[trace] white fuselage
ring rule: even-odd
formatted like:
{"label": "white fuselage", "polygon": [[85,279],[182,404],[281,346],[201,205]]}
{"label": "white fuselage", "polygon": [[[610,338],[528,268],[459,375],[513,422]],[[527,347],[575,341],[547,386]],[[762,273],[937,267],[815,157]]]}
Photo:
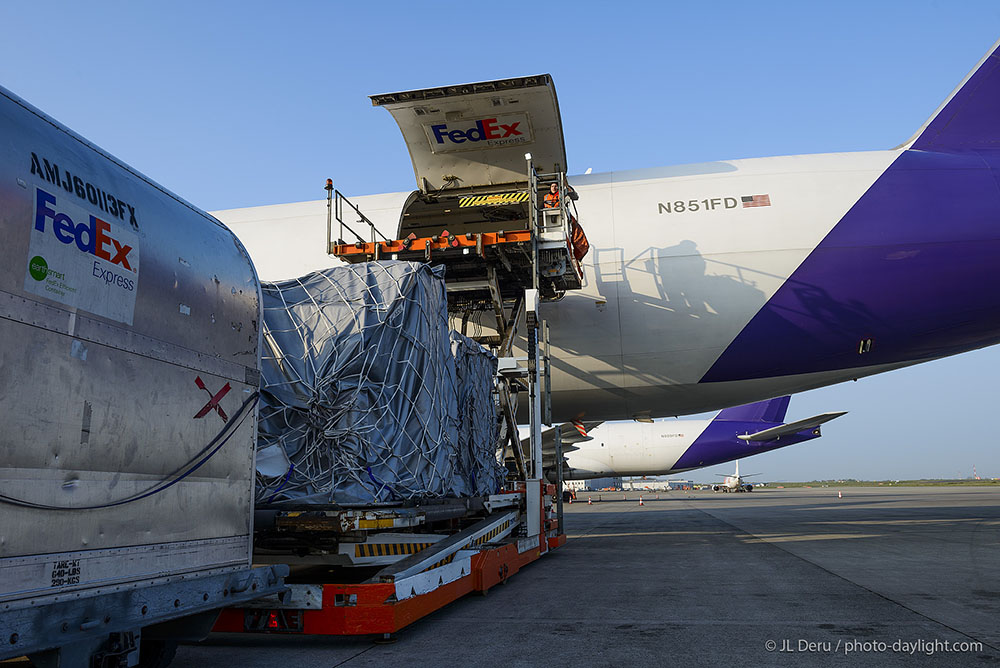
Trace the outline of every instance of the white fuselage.
{"label": "white fuselage", "polygon": [[741,478],[736,476],[726,476],[723,481],[722,486],[731,491],[736,490],[743,486],[743,482]]}
{"label": "white fuselage", "polygon": [[566,453],[563,477],[570,480],[590,479],[604,477],[657,475],[677,473],[691,468],[676,469],[674,465],[710,424],[711,420],[661,420],[650,423],[626,422],[606,423],[592,429],[589,433],[593,440],[573,444],[578,449]]}
{"label": "white fuselage", "polygon": [[[553,417],[558,421],[578,418],[607,420],[692,414],[812,388],[900,367],[903,363],[737,381],[698,383],[758,311],[898,155],[899,151],[870,152],[752,159],[569,177],[580,196],[577,207],[592,248],[584,260],[585,287],[541,308],[551,328]],[[326,255],[326,201],[319,201],[215,212],[244,242],[264,281],[296,277],[338,262]],[[391,238],[395,233],[406,193],[353,197],[352,201]],[[747,209],[739,203],[743,195],[768,194],[771,205]],[[620,461],[653,456],[637,443]],[[663,454],[661,469],[670,470],[669,455]]]}

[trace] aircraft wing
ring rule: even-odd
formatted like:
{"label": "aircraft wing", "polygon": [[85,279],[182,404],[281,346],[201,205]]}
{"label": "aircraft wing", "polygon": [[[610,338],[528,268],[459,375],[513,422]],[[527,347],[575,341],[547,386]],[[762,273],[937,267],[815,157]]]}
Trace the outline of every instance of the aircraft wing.
{"label": "aircraft wing", "polygon": [[773,440],[782,436],[794,434],[809,428],[813,428],[846,414],[846,411],[842,412],[834,412],[821,414],[794,422],[781,425],[775,427],[751,434],[737,436],[743,440],[756,442]]}
{"label": "aircraft wing", "polygon": [[[578,449],[573,444],[592,440],[589,432],[604,422],[602,421],[595,421],[583,422],[573,421],[561,425],[561,440],[563,451],[567,452]],[[542,431],[542,452],[555,452],[555,427]],[[521,445],[528,447],[530,438],[524,438]]]}
{"label": "aircraft wing", "polygon": [[[561,425],[561,442],[563,454],[580,449],[573,444],[592,440],[593,437],[589,436],[589,432],[604,422],[602,421],[594,421],[582,422],[574,421]],[[542,431],[542,454],[544,466],[552,466],[555,462],[555,427]],[[523,438],[521,447],[527,452],[530,447],[530,438]]]}

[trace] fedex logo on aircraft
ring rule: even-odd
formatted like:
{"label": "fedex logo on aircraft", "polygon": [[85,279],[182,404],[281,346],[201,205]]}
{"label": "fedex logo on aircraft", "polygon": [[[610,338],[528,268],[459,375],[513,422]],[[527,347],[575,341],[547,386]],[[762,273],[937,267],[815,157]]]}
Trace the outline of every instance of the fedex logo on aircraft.
{"label": "fedex logo on aircraft", "polygon": [[57,200],[55,196],[39,188],[36,197],[36,211],[33,229],[44,234],[48,228],[58,241],[66,245],[75,244],[79,250],[109,262],[113,265],[119,265],[124,269],[136,274],[136,269],[129,263],[133,247],[121,241],[111,233],[111,224],[90,214],[88,222],[75,222],[68,214],[56,211]]}
{"label": "fedex logo on aircraft", "polygon": [[523,114],[514,114],[480,119],[449,124],[443,123],[425,126],[425,130],[434,152],[499,147],[530,142],[531,136],[527,116]]}
{"label": "fedex logo on aircraft", "polygon": [[431,129],[438,144],[443,144],[446,138],[452,142],[458,144],[468,141],[477,142],[477,141],[499,139],[514,136],[520,136],[524,133],[518,129],[520,122],[513,122],[509,124],[498,123],[498,118],[489,118],[476,121],[473,127],[467,130],[455,129],[450,131],[447,124],[431,125]]}

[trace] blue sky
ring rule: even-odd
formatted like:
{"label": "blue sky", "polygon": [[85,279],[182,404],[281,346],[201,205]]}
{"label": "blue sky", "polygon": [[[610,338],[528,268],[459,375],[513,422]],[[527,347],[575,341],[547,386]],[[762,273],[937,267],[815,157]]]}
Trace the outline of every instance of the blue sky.
{"label": "blue sky", "polygon": [[[553,74],[560,102],[571,174],[760,156],[890,148],[909,138],[1000,36],[1000,2],[927,0],[815,2],[712,2],[451,3],[61,2],[1,3],[0,84],[197,205],[208,210],[319,199],[327,176],[350,195],[407,190],[414,186],[408,155],[391,116],[369,104],[369,94],[543,72]],[[982,476],[1000,476],[993,415],[1000,413],[1000,350],[990,349],[797,396],[791,403],[790,419],[834,409],[852,412],[826,427],[824,439],[758,457],[746,465],[770,479],[849,477],[899,478],[970,475],[974,463]],[[731,469],[727,464],[696,475],[700,480]]]}

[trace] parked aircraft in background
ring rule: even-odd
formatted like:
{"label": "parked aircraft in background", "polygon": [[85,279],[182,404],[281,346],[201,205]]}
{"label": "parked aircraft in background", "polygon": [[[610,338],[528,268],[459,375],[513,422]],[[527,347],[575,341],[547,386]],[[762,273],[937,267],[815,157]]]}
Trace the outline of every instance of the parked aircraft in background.
{"label": "parked aircraft in background", "polygon": [[[846,413],[842,412],[825,413],[789,423],[783,423],[790,397],[779,398],[723,410],[713,420],[664,420],[647,422],[573,423],[562,425],[560,431],[564,460],[564,479],[573,480],[623,476],[648,476],[678,473],[731,461],[821,437],[821,425]],[[544,431],[542,439],[543,462],[548,469],[556,462],[555,428]]]}
{"label": "parked aircraft in background", "polygon": [[741,476],[739,470],[739,460],[737,460],[735,473],[733,475],[719,474],[715,474],[725,476],[723,482],[719,484],[712,485],[713,491],[732,492],[753,492],[753,484],[744,482],[745,478],[756,476],[761,474],[745,474]]}
{"label": "parked aircraft in background", "polygon": [[[592,248],[583,261],[586,285],[542,306],[540,313],[550,324],[553,417],[560,421],[641,419],[697,413],[842,382],[1000,343],[1000,286],[995,279],[1000,253],[1000,57],[996,45],[911,140],[892,150],[739,160],[574,176],[568,179],[581,197],[575,206]],[[527,218],[525,154],[530,152],[539,171],[565,172],[566,156],[555,89],[548,74],[513,79],[374,96],[373,103],[388,108],[401,128],[414,166],[418,191],[354,198],[355,203],[388,238],[524,229]],[[329,266],[325,199],[313,202],[217,212],[245,243],[263,279],[284,279]],[[473,318],[470,327],[489,330],[491,323]]]}

